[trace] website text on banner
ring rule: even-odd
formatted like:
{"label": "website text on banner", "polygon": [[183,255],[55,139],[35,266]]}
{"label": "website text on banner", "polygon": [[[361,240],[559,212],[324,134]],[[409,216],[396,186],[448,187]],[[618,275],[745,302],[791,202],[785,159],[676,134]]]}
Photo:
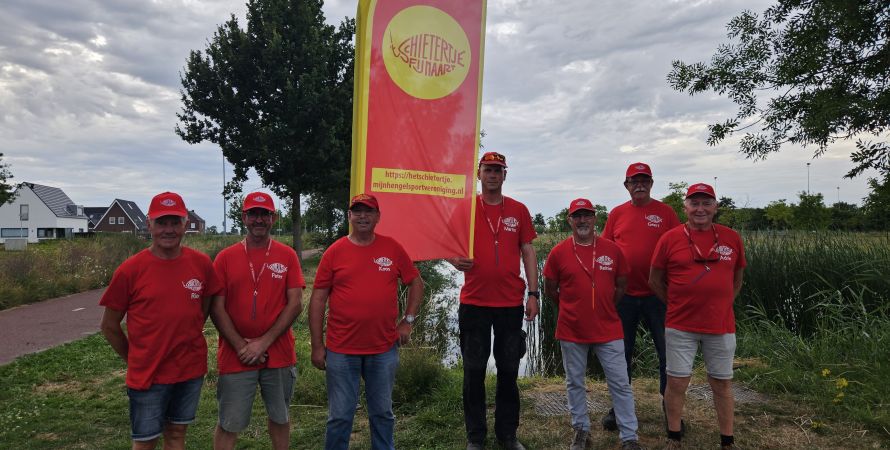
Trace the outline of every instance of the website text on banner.
{"label": "website text on banner", "polygon": [[356,53],[351,194],[372,193],[380,201],[381,219],[376,232],[397,238],[414,261],[459,256],[471,256],[477,155],[479,142],[481,83],[484,41],[485,1],[417,0],[361,0],[359,4]]}

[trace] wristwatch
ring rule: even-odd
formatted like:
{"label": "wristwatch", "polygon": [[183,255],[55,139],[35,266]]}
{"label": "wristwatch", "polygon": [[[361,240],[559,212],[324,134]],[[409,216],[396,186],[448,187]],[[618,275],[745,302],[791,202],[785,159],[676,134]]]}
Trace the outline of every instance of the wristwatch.
{"label": "wristwatch", "polygon": [[416,317],[415,315],[407,314],[404,316],[404,320],[410,325],[413,325],[416,319]]}
{"label": "wristwatch", "polygon": [[529,296],[533,296],[537,299],[540,299],[540,292],[538,291],[528,291],[527,295]]}

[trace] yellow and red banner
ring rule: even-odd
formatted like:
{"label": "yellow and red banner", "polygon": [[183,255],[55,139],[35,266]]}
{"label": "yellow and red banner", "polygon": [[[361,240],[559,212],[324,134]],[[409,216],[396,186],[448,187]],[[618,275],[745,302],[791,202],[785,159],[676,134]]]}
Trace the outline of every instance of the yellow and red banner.
{"label": "yellow and red banner", "polygon": [[399,240],[414,261],[459,256],[472,256],[472,228],[475,209],[475,179],[479,137],[486,1],[480,0],[360,0],[357,20],[351,194],[371,193],[380,201],[381,219],[376,231]]}

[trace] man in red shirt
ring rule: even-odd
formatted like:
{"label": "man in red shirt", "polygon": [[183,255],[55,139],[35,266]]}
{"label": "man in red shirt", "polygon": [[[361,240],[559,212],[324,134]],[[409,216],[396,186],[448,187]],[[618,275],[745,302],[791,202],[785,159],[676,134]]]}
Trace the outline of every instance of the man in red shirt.
{"label": "man in red shirt", "polygon": [[[364,379],[372,450],[394,449],[394,416],[392,408],[392,391],[399,360],[398,345],[408,343],[423,293],[423,281],[403,247],[394,239],[373,232],[381,216],[378,200],[372,195],[360,194],[351,199],[348,215],[351,231],[349,235],[338,240],[325,251],[317,269],[309,310],[312,353],[312,365],[325,372],[329,407],[325,444],[325,450],[348,450],[359,392],[360,380]],[[398,321],[399,309],[398,292],[399,280],[409,288],[404,318]],[[328,308],[326,340],[324,336],[324,318],[326,304]]]}
{"label": "man in red shirt", "polygon": [[222,250],[214,260],[214,267],[224,287],[224,291],[214,299],[211,308],[211,316],[219,332],[217,401],[219,405],[218,423],[214,435],[214,449],[229,450],[234,448],[238,434],[249,425],[256,389],[259,384],[268,417],[267,426],[273,449],[280,450],[288,448],[290,439],[289,408],[296,378],[294,340],[292,325],[302,310],[302,290],[305,286],[299,259],[293,249],[271,238],[271,231],[277,218],[273,200],[270,195],[262,192],[252,192],[244,198],[242,218],[248,233],[245,239]]}
{"label": "man in red shirt", "polygon": [[[476,199],[473,258],[455,258],[447,260],[465,275],[465,282],[461,290],[458,318],[464,377],[463,386],[464,414],[469,450],[482,449],[487,434],[486,413],[485,376],[492,345],[491,340],[492,328],[494,333],[494,354],[497,372],[497,382],[495,406],[495,433],[502,446],[510,450],[525,449],[515,436],[519,423],[520,402],[517,381],[520,360],[526,351],[526,333],[522,330],[523,317],[530,322],[538,315],[539,307],[537,260],[532,242],[536,236],[528,209],[521,203],[502,194],[502,187],[506,177],[506,161],[504,156],[495,152],[487,152],[480,159],[477,175],[481,183],[482,192]],[[526,283],[520,275],[520,261],[523,265],[528,285],[528,301],[523,309],[523,301],[526,296]]]}
{"label": "man in red shirt", "polygon": [[570,202],[568,220],[572,230],[572,236],[558,244],[551,250],[544,267],[545,289],[547,296],[559,307],[556,336],[560,343],[566,378],[567,396],[575,432],[570,450],[585,450],[590,443],[590,421],[588,416],[585,376],[589,351],[594,351],[603,368],[617,418],[623,450],[640,450],[637,433],[638,423],[634,408],[634,398],[627,374],[622,326],[615,306],[623,296],[630,268],[618,245],[595,235],[595,209],[589,200],[580,198]]}
{"label": "man in red shirt", "polygon": [[[609,214],[601,236],[618,245],[628,260],[631,268],[625,294],[616,307],[623,326],[625,354],[629,382],[631,380],[637,330],[641,322],[649,331],[659,360],[660,392],[664,396],[666,383],[665,364],[665,345],[664,334],[665,306],[655,295],[648,285],[651,257],[656,244],[664,233],[680,224],[677,214],[670,206],[650,197],[650,192],[653,185],[652,171],[648,164],[638,162],[628,165],[623,185],[630,195],[630,201],[615,207]],[[610,430],[618,429],[613,409],[602,420],[603,427]]]}
{"label": "man in red shirt", "polygon": [[655,294],[667,304],[666,323],[667,386],[665,397],[668,426],[667,450],[681,448],[681,419],[696,352],[700,344],[714,399],[723,450],[734,449],[733,428],[734,401],[731,386],[734,353],[736,345],[733,303],[741,288],[746,262],[741,238],[734,230],[712,222],[719,206],[712,186],[700,183],[689,186],[684,204],[688,219],[686,224],[672,229],[663,235],[656,246],[652,259],[649,283]]}
{"label": "man in red shirt", "polygon": [[[132,449],[153,449],[163,434],[165,449],[184,449],[187,426],[194,421],[204,377],[207,371],[207,346],[203,333],[210,297],[221,289],[208,256],[181,245],[187,222],[187,211],[181,197],[177,193],[166,192],[153,197],[148,212],[148,226],[152,241],[150,247],[127,259],[116,271],[100,302],[105,308],[101,329],[108,342],[127,364],[126,381],[130,407]],[[126,315],[127,333],[122,330],[121,322]]]}

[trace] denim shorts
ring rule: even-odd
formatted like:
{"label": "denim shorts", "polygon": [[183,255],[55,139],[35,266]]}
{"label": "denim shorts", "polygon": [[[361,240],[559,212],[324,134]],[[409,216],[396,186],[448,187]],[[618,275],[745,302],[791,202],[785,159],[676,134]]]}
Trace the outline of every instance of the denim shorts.
{"label": "denim shorts", "polygon": [[666,374],[675,377],[688,377],[692,375],[693,363],[699,344],[701,345],[702,355],[708,375],[714,379],[729,380],[733,379],[733,360],[736,347],[736,337],[734,333],[720,334],[708,334],[688,332],[670,328],[666,328],[665,332],[666,348]]}
{"label": "denim shorts", "polygon": [[200,376],[189,380],[171,384],[153,384],[148,390],[136,390],[128,387],[128,393],[130,408],[131,436],[134,441],[150,441],[162,435],[166,423],[179,424],[189,424],[194,422],[202,388],[204,377]]}
{"label": "denim shorts", "polygon": [[252,408],[258,383],[269,420],[277,424],[285,424],[289,422],[289,408],[297,375],[295,366],[288,367],[253,370],[220,375],[217,388],[217,398],[219,406],[219,425],[226,431],[233,433],[238,433],[242,431],[249,425],[252,413]]}

